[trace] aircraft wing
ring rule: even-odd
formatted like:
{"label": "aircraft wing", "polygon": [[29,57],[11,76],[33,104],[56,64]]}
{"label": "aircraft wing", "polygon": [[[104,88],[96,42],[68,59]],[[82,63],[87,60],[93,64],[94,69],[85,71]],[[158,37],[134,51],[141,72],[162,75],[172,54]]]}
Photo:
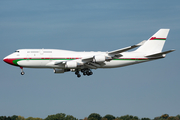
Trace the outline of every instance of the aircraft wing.
{"label": "aircraft wing", "polygon": [[113,56],[118,55],[116,56],[121,56],[120,53],[127,51],[134,48],[138,47],[142,45],[147,41],[145,40],[135,45],[130,46],[125,48],[120,49],[108,52],[108,55]]}
{"label": "aircraft wing", "polygon": [[[101,55],[103,56],[99,55],[101,56],[97,55],[97,56],[101,57],[105,57],[106,60],[109,61],[107,60],[112,60],[113,58],[122,56],[120,53],[127,51],[136,47],[140,46],[146,42],[146,40],[143,41],[138,44],[134,45],[124,48],[116,50],[109,52],[107,52],[107,55],[109,56]],[[99,67],[104,63],[102,62],[96,62],[95,64],[94,60],[96,57],[96,55],[93,56],[90,56],[84,57],[80,59],[70,60],[73,61],[74,61],[80,64],[83,63],[83,65],[85,65],[87,67],[95,69],[95,68]],[[53,64],[57,65],[64,65],[69,61],[58,61]]]}
{"label": "aircraft wing", "polygon": [[61,65],[59,64],[64,65],[66,64],[66,61],[58,61],[53,64],[55,65]]}
{"label": "aircraft wing", "polygon": [[86,62],[93,61],[94,56],[90,56],[86,57],[84,57],[83,56],[82,61],[85,62],[88,61]]}
{"label": "aircraft wing", "polygon": [[136,45],[132,45],[134,46],[131,46],[124,48],[112,51],[108,52],[109,55],[113,55],[121,53],[127,51],[136,47],[139,47]]}

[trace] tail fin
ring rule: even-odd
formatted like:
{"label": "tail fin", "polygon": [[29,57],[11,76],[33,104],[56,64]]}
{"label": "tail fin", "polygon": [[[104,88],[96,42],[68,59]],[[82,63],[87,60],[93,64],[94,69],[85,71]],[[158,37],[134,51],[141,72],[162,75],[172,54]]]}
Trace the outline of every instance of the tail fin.
{"label": "tail fin", "polygon": [[170,29],[161,29],[158,31],[151,37],[141,46],[135,51],[140,52],[142,52],[147,54],[151,54],[160,53],[162,50],[168,34]]}

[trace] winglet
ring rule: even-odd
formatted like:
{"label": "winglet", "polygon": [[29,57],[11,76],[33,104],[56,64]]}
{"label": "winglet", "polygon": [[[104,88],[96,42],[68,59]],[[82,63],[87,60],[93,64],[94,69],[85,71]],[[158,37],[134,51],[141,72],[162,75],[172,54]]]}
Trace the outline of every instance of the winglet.
{"label": "winglet", "polygon": [[144,44],[147,40],[145,40],[141,41],[141,42],[136,45],[139,46],[140,46]]}

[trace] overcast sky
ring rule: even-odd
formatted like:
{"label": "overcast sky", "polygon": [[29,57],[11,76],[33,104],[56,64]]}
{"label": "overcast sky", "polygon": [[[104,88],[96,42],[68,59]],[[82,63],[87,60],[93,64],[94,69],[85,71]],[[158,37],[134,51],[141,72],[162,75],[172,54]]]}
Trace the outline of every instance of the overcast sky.
{"label": "overcast sky", "polygon": [[[56,0],[51,1],[43,0],[15,0],[0,0],[0,56],[1,60],[0,65],[0,115],[6,116],[19,115],[26,117],[37,117],[44,118],[50,115],[58,113],[64,113],[68,115],[72,115],[77,118],[82,119],[93,113],[99,113],[102,117],[107,114],[111,114],[115,116],[131,115],[135,115],[141,118],[146,117],[153,118],[166,113],[172,116],[180,114],[180,98],[179,94],[180,90],[180,66],[179,62],[180,58],[179,48],[180,42],[179,38],[180,32],[180,0],[175,0],[171,1],[167,0],[153,0],[149,1],[141,0],[132,1],[128,0],[124,1],[118,0],[68,0],[70,1]],[[52,69],[33,69],[25,68],[25,76],[20,76],[20,68],[9,65],[3,62],[3,58],[18,49],[25,48],[50,48],[71,50],[78,51],[111,51],[135,44],[147,39],[161,28],[169,28],[170,32],[163,50],[177,49],[175,52],[168,54],[166,58],[149,62],[139,64],[120,68],[110,69],[103,69],[93,70],[94,74],[88,77],[83,76],[79,79],[71,72],[63,74],[54,74]]]}

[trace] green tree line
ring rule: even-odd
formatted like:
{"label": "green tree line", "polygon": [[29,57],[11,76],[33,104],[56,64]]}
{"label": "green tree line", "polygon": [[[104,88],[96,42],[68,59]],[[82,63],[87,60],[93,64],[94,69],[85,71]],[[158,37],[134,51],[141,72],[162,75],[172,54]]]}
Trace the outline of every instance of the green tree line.
{"label": "green tree line", "polygon": [[[12,115],[14,116],[0,116],[0,120],[78,120],[78,119],[71,115],[67,115],[63,113],[58,113],[54,115],[48,115],[45,119],[39,118],[35,118],[31,117],[25,118],[22,116]],[[91,113],[89,116],[84,118],[85,119],[79,119],[82,120],[151,120],[150,118],[139,118],[136,116],[129,115],[125,115],[120,117],[116,117],[112,115],[108,114],[102,117],[102,116],[97,113]],[[169,116],[168,114],[164,114],[158,117],[156,117],[153,119],[152,120],[180,120],[180,115],[174,116]]]}

